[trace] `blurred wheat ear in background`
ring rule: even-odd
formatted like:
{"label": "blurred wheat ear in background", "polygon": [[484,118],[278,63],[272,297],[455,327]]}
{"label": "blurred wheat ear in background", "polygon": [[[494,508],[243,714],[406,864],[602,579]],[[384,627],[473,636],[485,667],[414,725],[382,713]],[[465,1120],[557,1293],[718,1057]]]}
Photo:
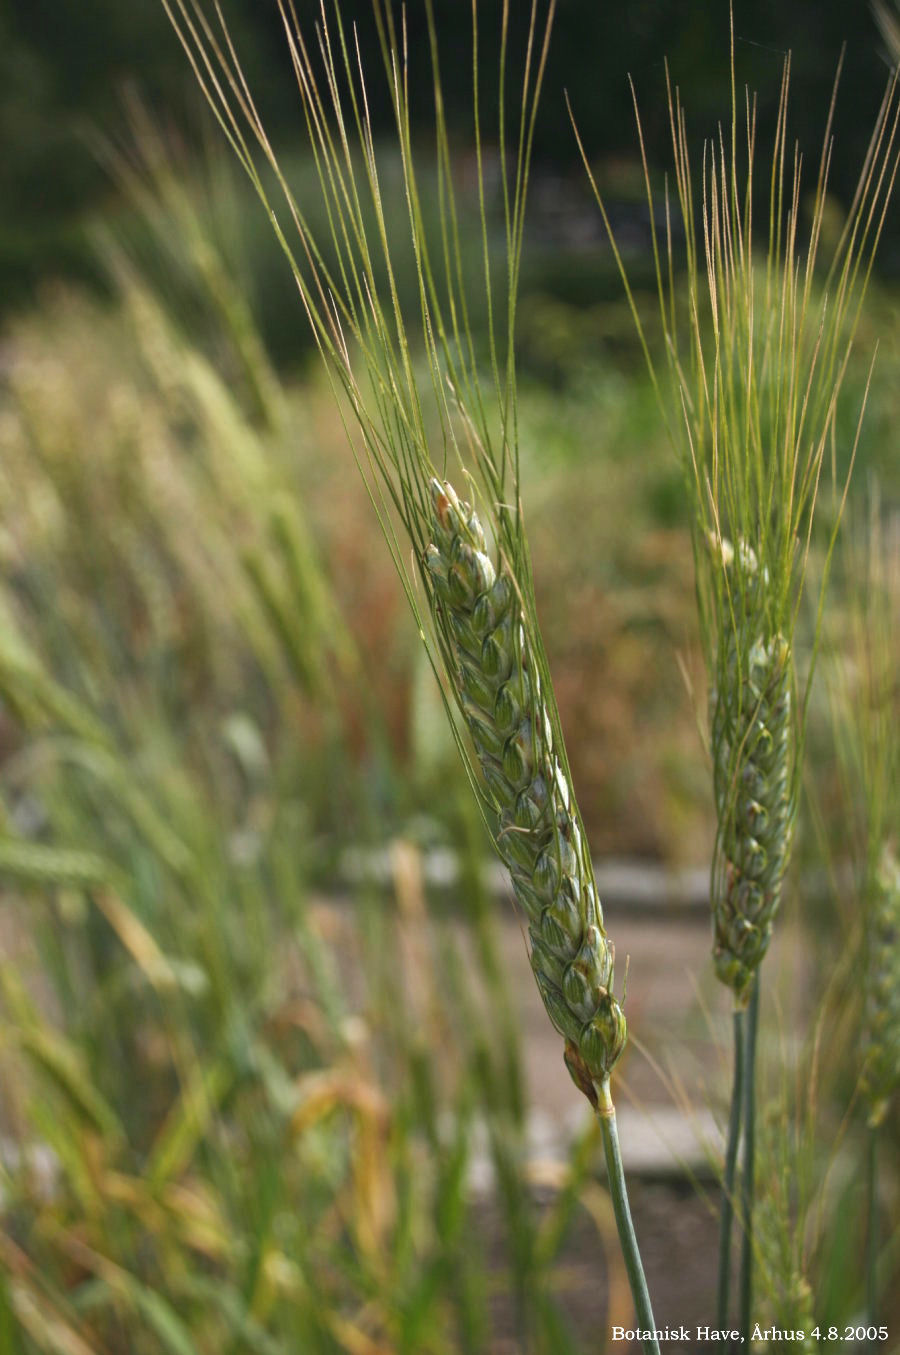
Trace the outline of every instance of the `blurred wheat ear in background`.
{"label": "blurred wheat ear in background", "polygon": [[869,887],[870,909],[868,928],[868,944],[869,960],[866,981],[866,1004],[863,1049],[863,1083],[869,1107],[869,1126],[875,1131],[883,1121],[892,1099],[900,1087],[900,864],[891,846],[885,845],[873,873]]}

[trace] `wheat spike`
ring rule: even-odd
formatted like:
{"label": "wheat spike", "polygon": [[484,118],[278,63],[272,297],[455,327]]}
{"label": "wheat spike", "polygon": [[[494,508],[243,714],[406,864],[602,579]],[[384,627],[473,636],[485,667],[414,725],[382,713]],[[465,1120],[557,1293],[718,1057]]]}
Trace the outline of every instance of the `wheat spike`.
{"label": "wheat spike", "polygon": [[868,934],[868,968],[865,1017],[863,1086],[869,1105],[869,1122],[874,1128],[882,1122],[892,1097],[900,1087],[900,863],[894,853],[886,846],[873,877]]}
{"label": "wheat spike", "polygon": [[531,963],[549,1018],[566,1041],[566,1061],[575,1083],[596,1104],[594,1084],[606,1082],[624,1047],[626,1034],[624,1013],[612,992],[614,951],[606,936],[590,859],[578,822],[572,791],[554,747],[552,726],[528,637],[528,628],[515,582],[502,564],[498,573],[487,551],[481,523],[469,504],[461,502],[450,485],[432,480],[433,538],[425,556],[439,626],[449,637],[454,664],[451,676],[498,818],[496,845],[511,874],[515,895],[528,920]]}
{"label": "wheat spike", "polygon": [[718,977],[734,991],[737,1002],[744,1003],[753,977],[768,948],[792,844],[794,817],[793,775],[792,666],[790,646],[780,633],[766,637],[764,613],[766,575],[757,566],[755,554],[742,542],[736,555],[727,541],[720,542],[721,556],[731,597],[733,622],[720,637],[716,679],[710,694],[710,720],[718,836],[713,878],[714,961]]}

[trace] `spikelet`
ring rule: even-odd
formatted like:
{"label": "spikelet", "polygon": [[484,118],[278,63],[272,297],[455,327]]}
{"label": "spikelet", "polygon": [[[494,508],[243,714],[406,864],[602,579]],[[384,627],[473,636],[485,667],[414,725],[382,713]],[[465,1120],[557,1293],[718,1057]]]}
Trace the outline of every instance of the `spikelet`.
{"label": "spikelet", "polygon": [[710,695],[710,720],[718,832],[713,877],[714,961],[718,977],[734,991],[736,1003],[746,1002],[750,983],[768,948],[791,848],[794,819],[793,781],[792,666],[790,647],[781,634],[766,635],[764,613],[766,577],[751,549],[741,542],[736,556],[728,541],[720,541],[718,550],[732,599],[731,622],[720,635],[717,674]]}
{"label": "spikelet", "polygon": [[873,879],[868,926],[868,966],[864,1036],[863,1086],[869,1105],[869,1123],[874,1127],[882,1122],[892,1097],[900,1087],[900,863],[890,848],[885,847]]}
{"label": "spikelet", "polygon": [[578,822],[572,791],[554,749],[553,731],[516,585],[504,567],[498,572],[486,550],[483,529],[470,505],[459,500],[451,485],[432,480],[433,539],[425,558],[439,626],[448,639],[455,670],[450,673],[498,818],[496,845],[511,874],[514,891],[528,921],[531,963],[549,1018],[566,1042],[566,1062],[575,1083],[596,1106],[594,1084],[606,1082],[625,1045],[625,1015],[612,993],[614,951],[606,936],[590,859]]}

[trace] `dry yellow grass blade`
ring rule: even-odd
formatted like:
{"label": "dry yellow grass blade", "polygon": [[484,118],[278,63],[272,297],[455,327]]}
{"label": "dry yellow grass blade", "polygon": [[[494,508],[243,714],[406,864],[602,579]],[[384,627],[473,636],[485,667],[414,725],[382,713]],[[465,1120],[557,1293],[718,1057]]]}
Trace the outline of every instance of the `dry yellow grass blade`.
{"label": "dry yellow grass blade", "polygon": [[10,1287],[12,1302],[15,1314],[23,1329],[37,1344],[38,1349],[51,1355],[102,1355],[102,1349],[92,1339],[90,1344],[33,1289],[15,1281]]}
{"label": "dry yellow grass blade", "polygon": [[109,890],[98,890],[94,895],[94,902],[152,986],[158,989],[171,989],[178,986],[178,979],[170,963],[149,931],[118,895]]}
{"label": "dry yellow grass blade", "polygon": [[171,1182],[159,1196],[162,1206],[177,1224],[179,1238],[192,1249],[212,1261],[221,1261],[231,1254],[234,1240],[231,1228],[223,1214],[217,1196],[203,1181],[190,1179],[183,1182]]}
{"label": "dry yellow grass blade", "polygon": [[4,1233],[0,1231],[0,1264],[10,1278],[8,1287],[14,1313],[24,1330],[37,1344],[39,1349],[53,1355],[106,1355],[105,1349],[92,1336],[89,1342],[83,1331],[79,1331],[76,1318],[62,1313],[47,1293],[45,1283],[28,1256]]}
{"label": "dry yellow grass blade", "polygon": [[329,1329],[348,1355],[395,1355],[395,1347],[386,1343],[381,1339],[372,1337],[351,1321],[335,1313],[330,1313],[328,1317]]}
{"label": "dry yellow grass blade", "polygon": [[304,1075],[296,1084],[298,1103],[290,1121],[291,1132],[298,1135],[339,1107],[350,1109],[383,1124],[390,1115],[390,1105],[377,1087],[361,1078],[358,1069],[330,1068]]}
{"label": "dry yellow grass blade", "polygon": [[361,1251],[376,1265],[382,1261],[385,1240],[397,1214],[393,1180],[387,1157],[387,1140],[391,1117],[391,1107],[383,1093],[356,1068],[332,1068],[306,1075],[297,1084],[298,1104],[290,1120],[291,1131],[298,1136],[336,1111],[348,1111],[353,1115],[354,1137],[351,1151],[352,1201],[347,1210],[347,1222],[353,1231]]}

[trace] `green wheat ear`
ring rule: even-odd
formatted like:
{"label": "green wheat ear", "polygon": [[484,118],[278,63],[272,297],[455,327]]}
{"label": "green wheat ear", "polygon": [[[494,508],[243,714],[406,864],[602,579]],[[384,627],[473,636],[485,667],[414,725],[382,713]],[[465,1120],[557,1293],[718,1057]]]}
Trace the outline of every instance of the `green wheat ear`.
{"label": "green wheat ear", "polygon": [[550,1020],[566,1041],[566,1062],[575,1083],[596,1106],[595,1084],[606,1083],[627,1040],[625,1017],[612,991],[614,950],[607,938],[590,859],[577,818],[573,792],[554,747],[552,724],[528,636],[528,627],[515,579],[487,553],[483,528],[471,505],[460,500],[450,484],[431,480],[433,538],[424,556],[439,630],[449,636],[455,663],[449,673],[497,814],[496,846],[511,874],[515,895],[528,920],[531,965]]}
{"label": "green wheat ear", "polygon": [[714,790],[718,826],[713,891],[714,959],[717,976],[732,989],[739,1004],[746,1003],[751,982],[769,946],[791,850],[795,812],[794,742],[792,712],[793,663],[790,645],[780,632],[770,633],[766,618],[766,578],[751,548],[741,541],[736,552],[725,539],[711,544],[720,561],[727,604],[722,610],[732,622],[719,630],[716,675],[710,689],[710,720]]}
{"label": "green wheat ear", "polygon": [[[800,239],[803,205],[800,150],[794,150],[792,180],[788,120],[790,58],[785,59],[769,179],[767,249],[759,254],[755,224],[757,120],[755,96],[738,97],[732,20],[732,98],[730,136],[723,126],[704,147],[699,195],[680,92],[666,79],[675,172],[661,205],[655,198],[638,114],[638,125],[663,339],[664,363],[655,360],[603,200],[582,142],[581,149],[667,427],[680,456],[688,492],[701,634],[710,684],[717,834],[713,879],[716,970],[743,1006],[767,947],[790,851],[793,807],[828,573],[823,572],[811,652],[800,700],[794,702],[792,653],[820,494],[825,487],[832,498],[826,560],[831,561],[859,436],[847,448],[847,470],[827,472],[826,450],[838,444],[837,414],[866,290],[900,161],[900,76],[889,80],[846,225],[820,282],[834,105],[829,112],[807,239]],[[674,222],[681,218],[687,285],[676,281]]]}
{"label": "green wheat ear", "polygon": [[892,1098],[900,1087],[900,862],[890,847],[885,847],[871,884],[868,943],[868,966],[863,1047],[864,1051],[863,1088],[869,1107],[869,1124],[875,1128],[883,1121]]}

